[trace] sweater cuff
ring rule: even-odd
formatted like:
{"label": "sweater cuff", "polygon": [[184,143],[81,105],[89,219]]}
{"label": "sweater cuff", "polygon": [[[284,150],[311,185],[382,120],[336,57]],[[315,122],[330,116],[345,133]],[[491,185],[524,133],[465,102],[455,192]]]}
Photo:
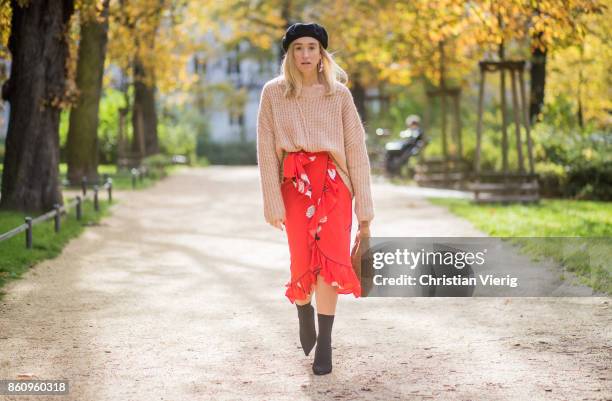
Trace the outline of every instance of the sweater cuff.
{"label": "sweater cuff", "polygon": [[283,199],[280,191],[275,191],[263,200],[265,201],[264,209],[264,216],[267,223],[272,224],[272,222],[278,219],[285,219],[285,208]]}
{"label": "sweater cuff", "polygon": [[371,192],[371,169],[367,152],[364,142],[357,142],[357,148],[353,147],[347,149],[347,161],[349,161],[349,169],[350,179],[352,184],[355,201],[355,213],[359,221],[371,221],[374,217],[374,213],[373,202]]}
{"label": "sweater cuff", "polygon": [[358,212],[356,206],[356,213],[358,221],[358,222],[365,221],[371,222],[374,218],[374,214],[373,209],[363,209],[363,208]]}
{"label": "sweater cuff", "polygon": [[369,194],[369,185],[365,185],[366,189],[362,192],[364,188],[360,184],[359,189],[356,189],[355,196],[355,213],[357,217],[358,221],[371,221],[374,217],[374,213],[373,206],[371,198]]}
{"label": "sweater cuff", "polygon": [[350,169],[351,180],[353,188],[355,201],[355,211],[358,221],[371,221],[374,217],[373,203],[371,193],[371,178],[370,165],[366,160],[366,163],[361,165],[353,166]]}

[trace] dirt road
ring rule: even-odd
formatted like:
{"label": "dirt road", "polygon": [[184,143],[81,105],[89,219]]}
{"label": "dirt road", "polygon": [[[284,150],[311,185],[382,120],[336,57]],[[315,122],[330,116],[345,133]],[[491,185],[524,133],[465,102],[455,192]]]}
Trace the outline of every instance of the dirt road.
{"label": "dirt road", "polygon": [[[185,170],[144,191],[116,193],[121,202],[113,208],[113,214],[69,244],[58,258],[40,264],[4,289],[8,293],[0,304],[0,379],[14,379],[22,373],[41,379],[69,379],[71,392],[65,396],[0,397],[9,400],[232,400],[239,399],[272,400],[603,400],[612,399],[612,315],[608,298],[366,298],[340,297],[333,333],[334,365],[331,375],[314,376],[310,368],[314,354],[306,358],[299,347],[296,310],[284,296],[289,257],[285,233],[264,224],[256,167],[215,167]],[[377,215],[371,226],[374,235],[483,235],[469,224],[430,204],[420,196],[400,197],[381,183],[374,186]]]}

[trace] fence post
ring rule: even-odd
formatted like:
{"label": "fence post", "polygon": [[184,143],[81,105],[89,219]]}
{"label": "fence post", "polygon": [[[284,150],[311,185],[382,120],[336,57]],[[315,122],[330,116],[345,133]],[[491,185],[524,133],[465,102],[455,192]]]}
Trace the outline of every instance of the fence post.
{"label": "fence post", "polygon": [[132,189],[135,189],[136,185],[136,177],[137,171],[134,167],[131,171],[132,175]]}
{"label": "fence post", "polygon": [[98,193],[98,187],[96,184],[93,189],[94,191],[94,209],[95,211],[99,211]]}
{"label": "fence post", "polygon": [[107,183],[108,201],[110,203],[112,203],[112,180],[111,178],[107,178]]}
{"label": "fence post", "polygon": [[76,216],[77,220],[81,221],[82,211],[82,205],[81,198],[82,197],[78,196],[75,198],[77,199],[76,210]]}
{"label": "fence post", "polygon": [[60,230],[61,226],[61,218],[60,205],[56,203],[54,206],[55,213],[54,220],[55,224],[54,225],[55,231],[57,234]]}
{"label": "fence post", "polygon": [[81,185],[82,187],[82,192],[84,198],[86,196],[87,186],[87,176],[83,176],[82,179]]}
{"label": "fence post", "polygon": [[25,222],[28,226],[26,230],[26,248],[31,250],[32,246],[32,218],[28,216],[29,217],[25,217]]}

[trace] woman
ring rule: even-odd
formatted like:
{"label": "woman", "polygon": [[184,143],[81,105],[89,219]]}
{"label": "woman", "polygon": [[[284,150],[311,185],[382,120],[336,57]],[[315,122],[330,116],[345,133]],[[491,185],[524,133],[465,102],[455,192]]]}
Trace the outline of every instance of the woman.
{"label": "woman", "polygon": [[[335,62],[327,51],[328,38],[326,30],[316,23],[295,23],[288,28],[282,40],[285,55],[281,66],[282,74],[266,83],[261,94],[257,123],[257,151],[264,205],[264,215],[267,222],[277,228],[286,229],[291,258],[291,279],[286,285],[286,295],[290,302],[295,303],[298,311],[300,340],[304,352],[307,356],[316,343],[313,372],[319,375],[332,371],[331,334],[338,294],[353,294],[356,298],[361,295],[360,281],[351,267],[350,246],[352,219],[352,199],[355,198],[355,212],[359,222],[358,237],[369,236],[369,224],[374,216],[370,185],[370,166],[365,143],[365,132],[350,92],[346,86],[347,75]],[[318,328],[318,336],[315,328],[314,309],[311,304],[313,289],[316,296]]]}

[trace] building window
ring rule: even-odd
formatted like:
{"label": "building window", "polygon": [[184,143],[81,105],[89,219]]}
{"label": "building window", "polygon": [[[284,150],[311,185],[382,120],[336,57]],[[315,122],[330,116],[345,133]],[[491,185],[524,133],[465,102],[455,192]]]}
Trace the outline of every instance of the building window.
{"label": "building window", "polygon": [[238,44],[237,44],[234,50],[230,51],[227,60],[227,66],[226,73],[229,75],[236,74],[240,74],[240,68],[239,51],[240,49]]}
{"label": "building window", "polygon": [[237,125],[241,127],[244,127],[245,121],[244,112],[242,111],[237,114],[230,112],[229,113],[229,122],[230,126],[234,126]]}
{"label": "building window", "polygon": [[195,55],[193,58],[193,63],[194,73],[197,74],[204,76],[206,73],[207,68],[207,64],[205,58],[201,56]]}

